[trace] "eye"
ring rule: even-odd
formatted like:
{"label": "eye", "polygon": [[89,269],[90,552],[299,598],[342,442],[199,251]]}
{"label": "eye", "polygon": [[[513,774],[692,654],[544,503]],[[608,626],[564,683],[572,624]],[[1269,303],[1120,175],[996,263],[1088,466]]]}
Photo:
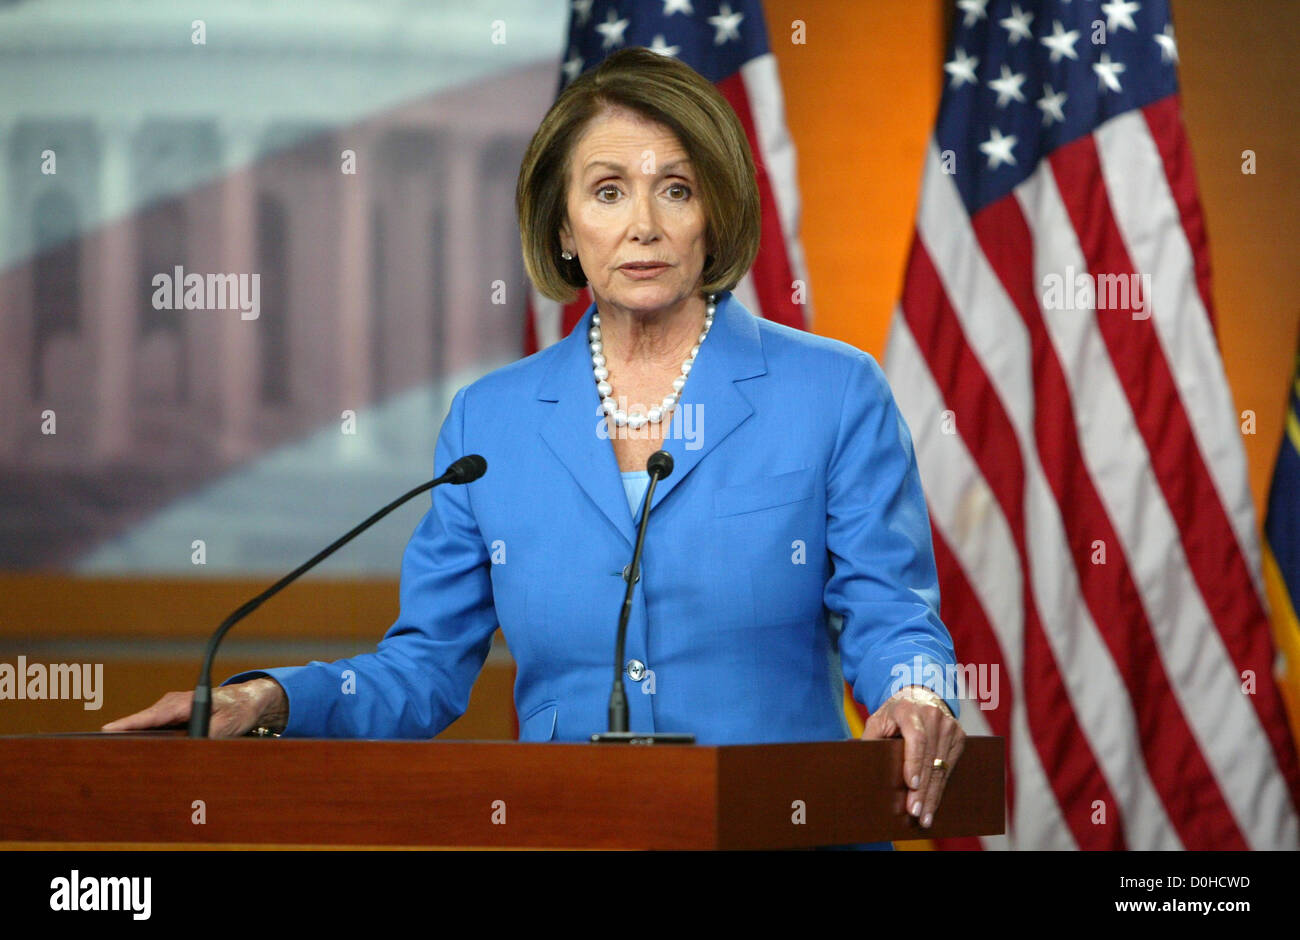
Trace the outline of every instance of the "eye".
{"label": "eye", "polygon": [[681,183],[673,183],[668,189],[669,193],[673,190],[681,190],[684,194],[678,199],[684,200],[690,197],[692,191],[689,186]]}
{"label": "eye", "polygon": [[613,201],[601,198],[601,194],[608,191],[612,191],[617,194],[619,191],[617,187],[611,184],[600,187],[596,192],[597,201],[608,202]]}

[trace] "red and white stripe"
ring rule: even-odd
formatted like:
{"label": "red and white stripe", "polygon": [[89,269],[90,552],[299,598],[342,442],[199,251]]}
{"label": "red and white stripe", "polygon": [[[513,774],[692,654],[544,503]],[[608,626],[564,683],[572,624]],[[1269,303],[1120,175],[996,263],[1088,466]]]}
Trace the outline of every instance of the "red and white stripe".
{"label": "red and white stripe", "polygon": [[[740,119],[755,160],[762,215],[761,245],[753,267],[734,288],[733,295],[755,315],[803,329],[811,319],[811,302],[806,267],[799,237],[800,202],[797,181],[795,151],[785,123],[783,99],[775,57],[768,53],[748,61],[739,72],[716,85]],[[590,289],[582,289],[575,301],[565,306],[541,296],[535,289],[529,292],[524,346],[526,354],[545,347],[570,333],[591,302]],[[803,284],[803,303],[796,302],[795,281]]]}
{"label": "red and white stripe", "polygon": [[[1300,843],[1296,759],[1272,671],[1272,646],[1260,585],[1258,548],[1242,443],[1212,324],[1204,233],[1175,97],[1117,118],[1052,154],[1013,194],[969,217],[933,146],[927,158],[914,242],[886,356],[886,372],[913,435],[931,512],[945,617],[962,663],[997,663],[1005,674],[999,708],[987,711],[968,701],[961,716],[968,733],[996,733],[1008,738],[1009,841],[981,840],[985,848],[1296,848]],[[1131,311],[1043,310],[1039,284],[1071,268],[1081,274],[1144,272],[1151,276],[1150,318],[1134,319]],[[956,433],[945,433],[944,411],[952,411]],[[1255,678],[1252,693],[1242,693],[1246,672]],[[1093,563],[1100,544],[1106,563]]]}

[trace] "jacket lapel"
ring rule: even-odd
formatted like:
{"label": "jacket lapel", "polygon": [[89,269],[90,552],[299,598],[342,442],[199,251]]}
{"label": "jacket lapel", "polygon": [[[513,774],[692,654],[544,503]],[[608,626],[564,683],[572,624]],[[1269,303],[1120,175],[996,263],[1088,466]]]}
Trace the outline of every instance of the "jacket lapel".
{"label": "jacket lapel", "polygon": [[557,344],[557,353],[538,388],[538,400],[555,403],[550,417],[544,419],[539,434],[586,494],[632,547],[635,532],[613,449],[609,440],[597,433],[604,416],[600,411],[600,400],[591,371],[590,353],[587,344],[591,316],[595,308],[594,302],[568,336]]}
{"label": "jacket lapel", "polygon": [[[674,459],[673,475],[657,484],[652,510],[686,479],[692,469],[717,445],[753,414],[753,407],[733,383],[766,373],[756,319],[727,291],[719,300],[712,328],[697,357],[663,447]],[[587,338],[594,307],[593,303],[568,336],[558,344],[557,353],[537,390],[539,400],[556,403],[552,417],[544,421],[539,433],[553,453],[631,547],[636,534],[611,442],[597,431],[603,419],[591,369]]]}
{"label": "jacket lapel", "polygon": [[[719,300],[712,328],[697,357],[662,448],[674,458],[673,474],[658,483],[651,506],[652,511],[685,481],[693,468],[726,437],[753,414],[753,407],[737,387],[736,381],[766,374],[756,318],[728,291]],[[694,439],[686,437],[689,429]]]}

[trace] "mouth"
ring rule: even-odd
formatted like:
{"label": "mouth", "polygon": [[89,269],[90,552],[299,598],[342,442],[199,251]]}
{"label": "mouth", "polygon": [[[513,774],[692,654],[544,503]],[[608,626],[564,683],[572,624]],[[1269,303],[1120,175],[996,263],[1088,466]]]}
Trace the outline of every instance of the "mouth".
{"label": "mouth", "polygon": [[629,277],[637,279],[643,279],[653,277],[659,273],[668,269],[668,264],[660,262],[630,262],[620,266],[619,270]]}

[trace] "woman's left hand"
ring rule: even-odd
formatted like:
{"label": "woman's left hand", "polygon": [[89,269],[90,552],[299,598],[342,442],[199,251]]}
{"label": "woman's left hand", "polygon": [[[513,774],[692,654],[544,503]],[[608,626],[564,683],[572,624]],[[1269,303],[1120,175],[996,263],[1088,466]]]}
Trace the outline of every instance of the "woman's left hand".
{"label": "woman's left hand", "polygon": [[870,715],[862,736],[863,740],[902,736],[904,740],[904,778],[908,788],[907,809],[927,829],[931,825],[945,786],[964,747],[965,733],[940,696],[931,689],[920,686],[909,686],[894,694]]}

